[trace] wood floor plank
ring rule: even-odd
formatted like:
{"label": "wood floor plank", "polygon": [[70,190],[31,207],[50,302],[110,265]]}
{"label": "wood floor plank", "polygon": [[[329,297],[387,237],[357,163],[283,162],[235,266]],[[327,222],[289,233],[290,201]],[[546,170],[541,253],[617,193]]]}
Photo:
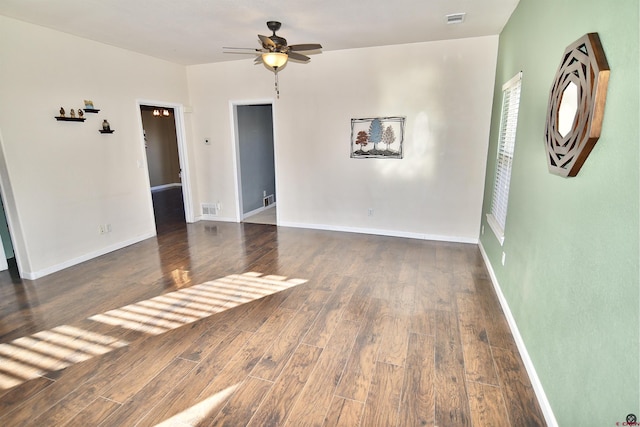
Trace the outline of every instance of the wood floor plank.
{"label": "wood floor plank", "polygon": [[66,425],[68,427],[75,427],[98,426],[106,419],[121,407],[121,404],[101,397],[99,397],[83,410],[71,419]]}
{"label": "wood floor plank", "polygon": [[358,427],[360,424],[364,409],[364,403],[336,396],[334,397],[324,423],[323,426],[328,427]]}
{"label": "wood floor plank", "polygon": [[388,322],[382,335],[380,349],[378,354],[377,361],[398,366],[404,366],[406,357],[409,337],[409,333],[410,320],[408,315],[396,315]]}
{"label": "wood floor plank", "polygon": [[110,376],[110,380],[108,390],[101,390],[101,396],[122,403],[129,399],[141,389],[167,365],[177,356],[181,354],[187,349],[191,347],[191,343],[205,331],[209,329],[209,323],[200,321],[169,332],[162,337],[158,337],[154,340],[162,344],[147,353],[144,358],[140,357],[131,363],[130,369],[135,369],[136,376],[129,375],[130,371],[122,370],[117,376],[115,371]]}
{"label": "wood floor plank", "polygon": [[313,282],[313,288],[331,293],[335,292],[342,282],[349,279],[348,275],[345,275],[343,272],[348,269],[352,261],[349,257],[346,257],[339,262],[333,265],[327,264],[318,264],[316,268],[311,275]]}
{"label": "wood floor plank", "polygon": [[213,378],[215,378],[237,353],[239,348],[243,347],[253,334],[249,331],[233,330],[220,343],[209,351],[198,364],[196,368],[188,373],[165,397],[161,399],[151,412],[140,421],[139,426],[154,426],[186,410],[200,402],[198,398]]}
{"label": "wood floor plank", "polygon": [[400,283],[407,283],[409,284],[417,282],[419,274],[421,255],[420,249],[422,245],[415,242],[412,242],[408,239],[403,241],[403,244],[407,246],[408,250],[405,251],[402,262],[400,264],[400,271],[398,279]]}
{"label": "wood floor plank", "polygon": [[249,377],[239,388],[228,401],[227,403],[213,420],[209,423],[203,423],[199,426],[223,426],[227,427],[246,426],[261,403],[263,398],[273,385],[273,382],[254,377]]}
{"label": "wood floor plank", "polygon": [[323,351],[314,370],[300,394],[286,421],[286,425],[294,427],[305,425],[322,425],[332,400],[336,386],[339,382],[347,360],[355,341],[359,325],[353,322],[343,320],[337,327],[336,331]]}
{"label": "wood floor plank", "polygon": [[[222,395],[229,390],[234,390],[243,382],[263,356],[265,351],[294,317],[292,310],[278,307],[267,320],[247,341],[236,354],[215,378],[211,379],[209,383],[198,396],[198,400],[208,399],[212,396]],[[209,409],[202,419],[198,419],[202,414],[196,414],[192,420],[198,423],[209,424],[215,418],[224,405],[227,399],[221,399],[216,407]]]}
{"label": "wood floor plank", "polygon": [[[111,399],[121,403],[139,390],[152,378],[166,366],[176,354],[173,350],[186,347],[190,341],[182,339],[190,332],[196,335],[207,327],[199,322],[166,333],[164,337],[154,336],[140,345],[146,347],[146,351],[132,351],[126,354],[121,358],[110,362],[110,369],[99,372],[84,383],[58,401],[32,421],[37,423],[43,420],[60,424],[73,417],[99,396]],[[133,371],[137,372],[135,376],[129,374]]]}
{"label": "wood floor plank", "polygon": [[402,397],[399,414],[399,426],[434,426],[435,412],[435,338],[431,336],[412,333],[410,337]]}
{"label": "wood floor plank", "polygon": [[234,325],[235,328],[247,331],[254,332],[263,325],[276,307],[280,306],[283,302],[287,300],[291,294],[297,290],[298,286],[284,290],[236,308],[234,313],[239,313],[236,318]]}
{"label": "wood floor plank", "polygon": [[10,409],[21,404],[48,387],[55,382],[51,379],[43,377],[39,377],[32,380],[30,380],[10,389],[4,390],[0,397],[0,416]]}
{"label": "wood floor plank", "polygon": [[465,372],[469,381],[481,382],[487,384],[498,385],[498,379],[495,370],[493,358],[487,336],[485,327],[484,314],[479,305],[475,296],[464,293],[457,293],[458,316],[461,340],[464,359]]}
{"label": "wood floor plank", "polygon": [[472,420],[474,426],[503,426],[507,427],[512,425],[509,420],[502,392],[499,387],[469,381],[471,382],[467,382],[470,409]]}
{"label": "wood floor plank", "polygon": [[404,374],[404,368],[398,366],[377,362],[375,372],[365,407],[362,423],[363,426],[396,426],[398,422],[400,401],[401,397]]}
{"label": "wood floor plank", "polygon": [[384,309],[389,307],[386,302],[376,298],[372,300],[362,327],[358,333],[353,350],[352,350],[340,382],[336,390],[336,395],[342,397],[362,402],[366,400],[370,385],[374,374],[377,357],[381,340],[380,338],[385,325],[385,320],[389,318],[390,313]]}
{"label": "wood floor plank", "polygon": [[343,311],[351,298],[355,289],[355,281],[348,277],[343,279],[316,318],[316,320],[303,339],[304,343],[324,348],[330,337],[333,333],[342,316]]}
{"label": "wood floor plank", "polygon": [[492,347],[499,347],[514,352],[518,351],[508,323],[505,317],[494,289],[489,279],[475,279],[478,297],[485,317],[485,323],[489,342]]}
{"label": "wood floor plank", "polygon": [[416,288],[415,306],[417,311],[422,312],[427,312],[431,310],[450,311],[455,311],[455,299],[454,295],[455,291],[452,285],[452,274],[447,271],[443,272],[432,268],[428,268],[421,272]]}
{"label": "wood floor plank", "polygon": [[414,284],[404,284],[399,292],[393,294],[391,310],[392,320],[386,324],[381,339],[381,345],[377,360],[384,363],[393,364],[399,366],[404,366],[407,352],[411,322],[411,315],[414,310],[414,304],[416,288]]}
{"label": "wood floor plank", "polygon": [[314,322],[320,311],[324,306],[327,295],[327,291],[313,291],[305,302],[296,313],[291,321],[277,338],[275,338],[262,358],[252,372],[252,375],[266,380],[275,381],[287,363],[292,354]]}
{"label": "wood floor plank", "polygon": [[435,361],[435,425],[442,427],[450,427],[471,426],[471,421],[466,390],[465,380],[464,365],[457,319],[454,313],[445,311],[437,311],[436,316]]}
{"label": "wood floor plank", "polygon": [[[55,404],[74,391],[82,384],[90,381],[95,377],[100,375],[102,368],[115,367],[119,360],[124,360],[126,355],[131,354],[129,347],[124,347],[109,353],[72,366],[66,370],[62,376],[52,384],[29,399],[14,407],[9,407],[0,414],[0,423],[8,426],[25,424],[36,416],[52,408]],[[79,409],[83,409],[89,403],[98,397],[95,396]],[[71,416],[75,415],[78,411],[74,411]]]}
{"label": "wood floor plank", "polygon": [[288,415],[291,408],[295,402],[298,395],[306,383],[322,351],[320,348],[301,344],[296,350],[284,370],[263,401],[261,405],[248,424],[248,426],[270,426],[281,425]]}
{"label": "wood floor plank", "polygon": [[312,292],[312,288],[309,286],[298,286],[293,289],[287,298],[281,303],[281,307],[286,308],[293,310],[299,309],[304,303]]}
{"label": "wood floor plank", "polygon": [[[462,271],[453,272],[452,282],[454,286],[454,288],[457,292],[474,293],[476,292],[475,283],[472,272],[469,270]],[[468,266],[465,267],[468,268]]]}
{"label": "wood floor plank", "polygon": [[196,362],[185,359],[175,358],[171,362],[137,393],[125,402],[105,421],[105,425],[134,425],[138,420],[142,418],[155,407],[158,401],[162,399],[172,388],[176,384],[187,374],[196,367]]}
{"label": "wood floor plank", "polygon": [[492,349],[498,372],[501,388],[503,392],[509,417],[513,426],[523,426],[530,427],[545,426],[546,423],[538,402],[535,397],[535,393],[528,378],[524,365],[519,355],[512,352],[506,349],[496,347]]}
{"label": "wood floor plank", "polygon": [[230,334],[233,328],[229,323],[220,323],[216,322],[206,330],[189,345],[178,357],[196,362],[200,361],[207,351],[214,347]]}
{"label": "wood floor plank", "polygon": [[354,292],[343,312],[342,319],[354,322],[360,322],[364,317],[371,299],[371,284],[363,281],[359,284],[357,289]]}
{"label": "wood floor plank", "polygon": [[434,336],[435,334],[435,310],[429,310],[424,312],[416,311],[410,316],[410,324],[409,329],[411,333],[415,333]]}

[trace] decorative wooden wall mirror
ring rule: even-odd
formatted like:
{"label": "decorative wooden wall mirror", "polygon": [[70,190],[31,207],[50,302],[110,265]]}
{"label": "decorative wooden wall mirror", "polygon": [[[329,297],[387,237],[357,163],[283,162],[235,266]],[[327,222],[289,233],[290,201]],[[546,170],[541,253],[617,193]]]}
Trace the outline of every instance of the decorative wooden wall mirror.
{"label": "decorative wooden wall mirror", "polygon": [[546,119],[545,140],[548,167],[550,172],[564,177],[576,176],[598,139],[601,131],[610,70],[599,37],[597,33],[588,33],[567,47],[564,53],[550,92]]}

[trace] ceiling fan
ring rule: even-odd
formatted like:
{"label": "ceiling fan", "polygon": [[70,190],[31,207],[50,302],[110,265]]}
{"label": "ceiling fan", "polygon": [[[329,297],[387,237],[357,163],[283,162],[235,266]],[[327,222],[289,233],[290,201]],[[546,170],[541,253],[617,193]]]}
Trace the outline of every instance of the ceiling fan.
{"label": "ceiling fan", "polygon": [[319,44],[315,43],[307,44],[288,45],[286,39],[275,34],[281,27],[281,23],[277,21],[267,21],[267,26],[273,33],[271,36],[257,35],[262,48],[243,48],[223,47],[225,53],[256,54],[255,63],[263,63],[274,71],[276,75],[276,90],[279,96],[278,87],[277,73],[290,59],[297,62],[309,62],[310,58],[306,55],[299,52],[305,52],[309,54],[315,53],[323,47]]}

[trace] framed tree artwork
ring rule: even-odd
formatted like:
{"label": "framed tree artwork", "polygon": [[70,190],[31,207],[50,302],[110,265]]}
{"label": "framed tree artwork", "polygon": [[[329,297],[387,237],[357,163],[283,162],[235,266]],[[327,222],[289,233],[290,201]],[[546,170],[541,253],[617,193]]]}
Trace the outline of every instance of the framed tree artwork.
{"label": "framed tree artwork", "polygon": [[351,119],[351,158],[381,158],[402,159],[403,155],[403,148],[405,117],[383,117],[381,118],[365,118]]}

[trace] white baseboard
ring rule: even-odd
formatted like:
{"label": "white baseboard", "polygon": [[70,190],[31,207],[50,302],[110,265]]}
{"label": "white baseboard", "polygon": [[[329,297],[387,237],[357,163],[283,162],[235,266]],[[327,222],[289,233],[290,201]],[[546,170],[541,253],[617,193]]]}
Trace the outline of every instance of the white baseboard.
{"label": "white baseboard", "polygon": [[414,239],[439,241],[461,243],[467,243],[478,244],[478,237],[474,238],[457,236],[450,236],[426,234],[420,233],[406,232],[395,230],[374,229],[316,224],[300,223],[286,222],[280,221],[277,226],[299,228],[316,229],[321,230],[346,232],[364,234],[380,235],[384,236],[408,238]]}
{"label": "white baseboard", "polygon": [[171,184],[167,184],[151,187],[151,192],[156,192],[171,188],[182,187],[182,184],[180,183],[169,183]]}
{"label": "white baseboard", "polygon": [[233,222],[237,223],[238,222],[236,218],[230,217],[221,217],[213,215],[202,215],[194,217],[194,222],[203,221],[201,220],[208,221],[212,221],[229,222]]}
{"label": "white baseboard", "polygon": [[274,202],[274,203],[266,207],[260,207],[256,209],[246,213],[241,216],[243,220],[249,217],[257,214],[266,210],[276,207],[277,203],[278,202]]}
{"label": "white baseboard", "polygon": [[135,238],[120,242],[114,244],[69,260],[59,264],[54,265],[38,271],[32,272],[21,272],[22,277],[26,279],[33,280],[37,279],[56,272],[81,263],[97,257],[123,248],[147,239],[155,236],[157,234],[153,231],[136,237]]}
{"label": "white baseboard", "polygon": [[482,243],[479,240],[478,244],[484,261],[491,278],[492,283],[502,308],[528,374],[542,411],[548,426],[553,427],[558,427],[557,421],[545,393],[532,361],[527,351],[526,346],[517,326],[515,319],[511,312],[507,301],[501,289],[494,271]]}

